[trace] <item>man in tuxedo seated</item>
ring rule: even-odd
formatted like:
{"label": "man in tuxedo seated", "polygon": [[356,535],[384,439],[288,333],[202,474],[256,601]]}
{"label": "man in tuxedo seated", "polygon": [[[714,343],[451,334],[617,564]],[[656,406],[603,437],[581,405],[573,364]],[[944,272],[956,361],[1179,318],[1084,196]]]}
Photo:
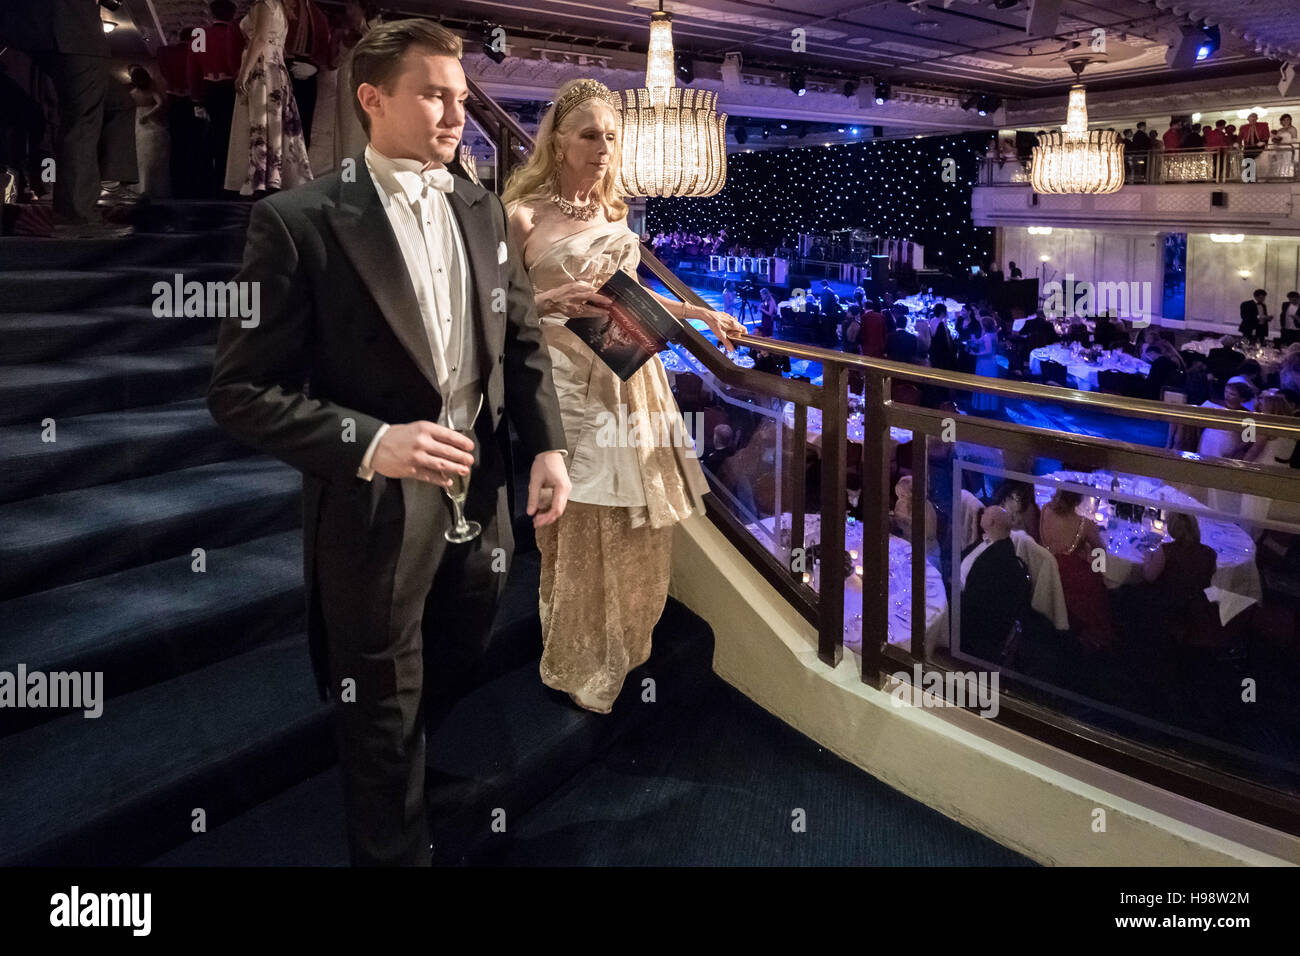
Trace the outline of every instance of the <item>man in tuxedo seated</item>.
{"label": "man in tuxedo seated", "polygon": [[985,509],[981,517],[981,528],[988,544],[976,557],[965,579],[961,599],[961,648],[964,653],[992,662],[1000,662],[1008,655],[1015,630],[1030,608],[1032,586],[1026,566],[1016,553],[1011,536],[1011,519],[1005,508],[994,506]]}
{"label": "man in tuxedo seated", "polygon": [[719,423],[713,430],[711,450],[702,458],[702,466],[709,471],[716,475],[720,475],[722,464],[736,451],[733,446],[734,432],[730,425],[726,423]]}
{"label": "man in tuxedo seated", "polygon": [[1032,350],[1052,344],[1060,340],[1060,336],[1054,327],[1041,312],[1029,319],[1022,328],[1028,349]]}
{"label": "man in tuxedo seated", "polygon": [[1206,365],[1212,376],[1219,381],[1225,382],[1237,372],[1245,360],[1245,355],[1235,348],[1240,340],[1232,336],[1224,336],[1218,347],[1211,349],[1206,358]]}
{"label": "man in tuxedo seated", "polygon": [[1240,321],[1239,330],[1244,339],[1262,342],[1267,341],[1268,333],[1268,325],[1271,317],[1268,312],[1266,302],[1266,290],[1256,288],[1252,299],[1243,301],[1240,306]]}

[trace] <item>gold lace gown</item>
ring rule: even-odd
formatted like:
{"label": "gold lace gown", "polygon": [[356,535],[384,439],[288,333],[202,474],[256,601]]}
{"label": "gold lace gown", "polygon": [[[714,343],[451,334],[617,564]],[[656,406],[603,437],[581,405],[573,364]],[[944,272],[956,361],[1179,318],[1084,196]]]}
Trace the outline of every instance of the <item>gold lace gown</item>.
{"label": "gold lace gown", "polygon": [[[544,648],[539,671],[545,685],[574,695],[587,708],[608,713],[629,671],[649,659],[652,630],[665,605],[670,577],[672,525],[704,509],[702,497],[709,489],[686,428],[670,432],[680,438],[665,444],[657,439],[663,429],[654,425],[655,442],[636,439],[634,412],[653,422],[680,422],[680,414],[660,359],[655,355],[625,383],[556,315],[541,316],[543,335],[549,348],[566,439],[572,494],[563,517],[536,532],[542,559],[539,599]],[[528,270],[537,293],[580,279],[599,286],[618,268],[635,276],[640,243],[624,222],[597,221],[533,254]],[[610,442],[611,424],[618,422],[622,405],[628,441]]]}

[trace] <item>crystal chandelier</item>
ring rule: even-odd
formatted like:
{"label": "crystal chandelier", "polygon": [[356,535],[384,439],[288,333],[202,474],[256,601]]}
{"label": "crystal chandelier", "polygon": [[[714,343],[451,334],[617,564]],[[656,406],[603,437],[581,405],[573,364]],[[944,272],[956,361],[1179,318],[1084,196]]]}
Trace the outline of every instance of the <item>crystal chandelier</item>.
{"label": "crystal chandelier", "polygon": [[716,114],[716,92],[675,87],[671,15],[663,11],[661,0],[658,12],[652,12],[645,88],[621,91],[622,157],[618,187],[623,194],[634,196],[712,196],[723,188],[726,168],[726,114]]}
{"label": "crystal chandelier", "polygon": [[[1116,131],[1088,130],[1085,89],[1080,81],[1070,89],[1066,123],[1059,130],[1041,134],[1032,154],[1031,181],[1034,192],[1050,194],[1114,193],[1124,185],[1124,158],[1122,141]],[[1069,64],[1078,79],[1089,60],[1085,57],[1070,60]]]}

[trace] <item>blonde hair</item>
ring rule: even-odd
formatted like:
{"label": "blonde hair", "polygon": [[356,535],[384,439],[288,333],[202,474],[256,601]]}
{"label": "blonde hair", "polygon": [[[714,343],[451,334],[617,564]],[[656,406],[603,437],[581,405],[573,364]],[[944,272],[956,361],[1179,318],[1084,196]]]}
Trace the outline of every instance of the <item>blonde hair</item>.
{"label": "blonde hair", "polygon": [[[608,99],[596,93],[568,108],[575,94],[571,92],[580,85],[601,86],[591,79],[576,79],[565,82],[556,92],[553,103],[540,122],[534,148],[527,161],[512,173],[502,194],[502,200],[508,207],[513,203],[547,196],[558,173],[559,136],[572,132],[577,117],[587,110],[592,102],[603,103],[614,110]],[[615,144],[608,170],[594,189],[593,201],[599,201],[605,209],[608,221],[618,221],[627,215],[628,207],[617,190],[618,171],[621,159],[621,131]],[[557,130],[555,121],[556,111],[562,101],[567,105]]]}

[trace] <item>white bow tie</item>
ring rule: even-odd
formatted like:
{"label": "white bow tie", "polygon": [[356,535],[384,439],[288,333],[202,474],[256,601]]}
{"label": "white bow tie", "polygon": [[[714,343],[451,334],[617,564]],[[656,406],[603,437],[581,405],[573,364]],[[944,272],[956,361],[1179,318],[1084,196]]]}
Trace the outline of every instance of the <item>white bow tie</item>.
{"label": "white bow tie", "polygon": [[394,177],[410,198],[414,200],[425,195],[430,188],[447,194],[454,190],[454,177],[445,167],[421,171],[399,170],[394,171]]}

